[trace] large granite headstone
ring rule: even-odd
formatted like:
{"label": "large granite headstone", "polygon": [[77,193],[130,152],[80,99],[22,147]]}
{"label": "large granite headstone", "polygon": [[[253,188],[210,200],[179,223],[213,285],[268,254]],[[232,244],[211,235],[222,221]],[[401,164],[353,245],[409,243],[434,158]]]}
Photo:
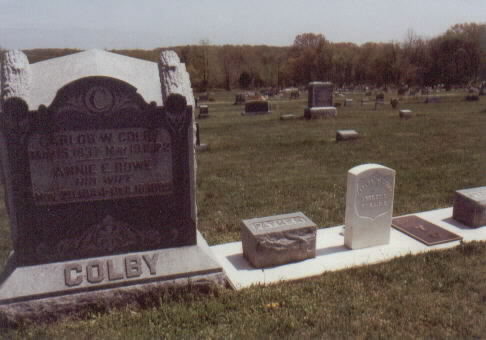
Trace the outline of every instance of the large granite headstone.
{"label": "large granite headstone", "polygon": [[395,170],[376,164],[363,164],[348,170],[346,200],[345,221],[344,242],[346,246],[352,249],[357,249],[380,245],[388,244],[389,242],[392,219],[394,192],[395,174]]}
{"label": "large granite headstone", "polygon": [[304,112],[304,118],[309,119],[335,117],[337,114],[337,109],[333,105],[333,84],[330,82],[311,82],[308,86],[308,106]]}
{"label": "large granite headstone", "polygon": [[486,186],[481,187],[459,190],[456,191],[454,196],[453,213],[453,218],[463,223],[468,226],[477,228],[486,225]]}
{"label": "large granite headstone", "polygon": [[[138,292],[147,288],[174,283],[176,279],[185,284],[199,280],[221,283],[223,278],[222,270],[196,228],[194,133],[192,109],[194,102],[187,73],[174,52],[163,52],[159,64],[96,50],[92,50],[33,64],[11,62],[8,58],[22,56],[21,52],[8,52],[2,63],[1,159],[4,173],[7,202],[11,225],[14,251],[0,280],[0,312],[12,318],[26,316],[40,310],[53,312],[69,298],[74,309],[102,293],[112,296],[118,287],[133,288]],[[14,79],[8,74],[17,74],[19,66],[26,75],[20,79]],[[20,88],[13,97],[8,90]]]}

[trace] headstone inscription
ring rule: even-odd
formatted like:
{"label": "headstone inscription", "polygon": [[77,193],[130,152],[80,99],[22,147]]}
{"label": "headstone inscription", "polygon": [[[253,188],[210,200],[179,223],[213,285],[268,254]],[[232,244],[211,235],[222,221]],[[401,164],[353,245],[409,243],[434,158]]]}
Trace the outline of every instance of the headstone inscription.
{"label": "headstone inscription", "polygon": [[392,219],[394,193],[395,175],[395,170],[376,164],[363,164],[348,170],[346,200],[345,221],[344,242],[346,246],[352,249],[357,249],[380,245],[388,244],[389,242]]}
{"label": "headstone inscription", "polygon": [[330,82],[311,82],[308,86],[308,106],[304,112],[304,118],[309,119],[335,117],[337,114],[337,109],[333,106],[333,101],[332,97],[333,91],[333,84]]}
{"label": "headstone inscription", "polygon": [[481,187],[459,190],[456,191],[454,196],[453,211],[453,218],[462,223],[468,226],[477,228],[486,225],[486,186]]}
{"label": "headstone inscription", "polygon": [[241,236],[244,256],[253,266],[259,268],[270,267],[315,257],[316,249],[316,226],[310,219],[300,212],[295,213],[243,220],[241,228]]}
{"label": "headstone inscription", "polygon": [[[175,277],[183,284],[201,277],[220,283],[223,278],[222,269],[211,256],[209,248],[196,229],[193,124],[192,105],[194,101],[188,75],[174,52],[163,52],[159,64],[97,50],[96,49],[29,65],[27,91],[10,99],[2,87],[1,154],[6,180],[5,188],[13,238],[13,254],[0,281],[0,312],[10,317],[55,310],[69,298],[74,309],[102,294],[116,298],[117,287],[141,287],[150,282],[150,287],[174,283]],[[1,80],[7,79],[9,88],[16,88],[6,71],[19,66],[3,58]]]}

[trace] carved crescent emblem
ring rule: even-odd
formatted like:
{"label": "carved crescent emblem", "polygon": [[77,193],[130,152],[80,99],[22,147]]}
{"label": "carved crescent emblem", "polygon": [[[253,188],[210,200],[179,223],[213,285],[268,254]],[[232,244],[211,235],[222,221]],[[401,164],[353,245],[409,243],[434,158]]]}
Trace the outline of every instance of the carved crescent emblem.
{"label": "carved crescent emblem", "polygon": [[91,88],[86,92],[85,99],[85,104],[91,112],[96,113],[100,113],[105,112],[111,110],[114,105],[114,99],[113,95],[109,89],[100,86],[96,86]]}

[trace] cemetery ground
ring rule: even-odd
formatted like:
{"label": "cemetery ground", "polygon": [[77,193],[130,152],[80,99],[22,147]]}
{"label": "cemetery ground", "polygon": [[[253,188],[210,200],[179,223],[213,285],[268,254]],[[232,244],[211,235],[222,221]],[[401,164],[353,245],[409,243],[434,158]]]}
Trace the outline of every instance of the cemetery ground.
{"label": "cemetery ground", "polygon": [[[346,95],[354,100],[353,106],[338,108],[338,117],[329,119],[280,121],[281,114],[303,115],[307,97],[302,94],[299,100],[271,99],[271,114],[246,117],[239,115],[244,106],[234,104],[234,92],[213,92],[214,101],[209,102],[210,119],[199,120],[201,143],[209,144],[209,150],[197,154],[197,199],[200,230],[210,245],[240,240],[240,220],[301,211],[323,229],[344,223],[346,176],[349,169],[362,163],[378,163],[396,170],[394,216],[452,206],[454,190],[486,185],[486,110],[484,97],[478,102],[466,102],[462,92],[442,97],[439,103],[424,104],[423,99],[411,98],[394,109],[388,104],[374,109],[373,105],[360,105],[361,95]],[[220,289],[202,292],[195,288],[165,291],[125,308],[107,310],[103,307],[95,308],[82,318],[43,324],[26,324],[16,329],[0,329],[5,338],[166,338],[315,337],[391,337],[398,338],[435,337],[482,338],[486,333],[486,242],[472,242],[447,250],[402,257],[384,263],[323,274],[319,277],[238,291]],[[0,212],[0,263],[4,262],[11,248],[7,215],[3,203]],[[355,141],[335,142],[337,129],[355,129],[361,137]],[[398,118],[398,109],[412,109],[414,117],[405,121]],[[344,102],[344,97],[335,96],[334,102]]]}

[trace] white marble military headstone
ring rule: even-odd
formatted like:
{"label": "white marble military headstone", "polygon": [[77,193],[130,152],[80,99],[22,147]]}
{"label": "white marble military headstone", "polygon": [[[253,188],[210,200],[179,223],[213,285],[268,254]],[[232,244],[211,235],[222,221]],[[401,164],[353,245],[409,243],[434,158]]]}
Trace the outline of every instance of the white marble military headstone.
{"label": "white marble military headstone", "polygon": [[392,219],[394,192],[395,170],[376,164],[363,164],[348,170],[346,201],[345,221],[344,242],[347,247],[353,249],[365,248],[389,243],[390,233]]}

